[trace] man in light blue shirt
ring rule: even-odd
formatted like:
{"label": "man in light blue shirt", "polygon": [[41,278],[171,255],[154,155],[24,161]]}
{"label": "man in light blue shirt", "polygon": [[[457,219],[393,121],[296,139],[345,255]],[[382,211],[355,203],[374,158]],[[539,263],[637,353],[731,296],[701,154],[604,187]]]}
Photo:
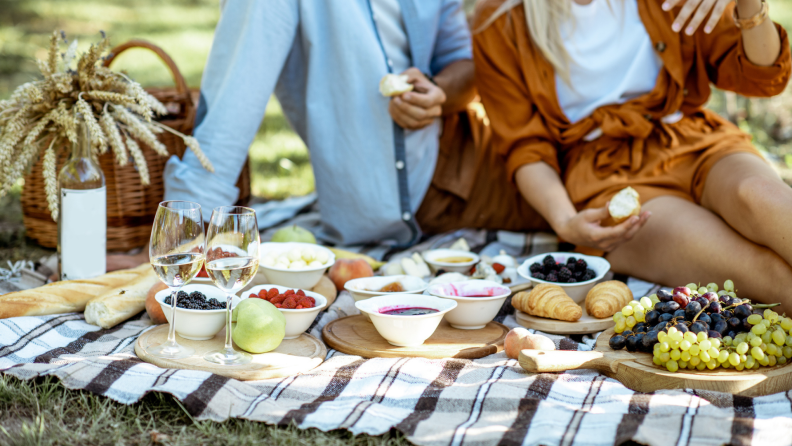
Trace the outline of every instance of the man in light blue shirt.
{"label": "man in light blue shirt", "polygon": [[[460,0],[229,0],[225,2],[201,85],[202,95],[194,134],[216,169],[213,174],[204,170],[189,150],[181,160],[172,156],[165,169],[166,200],[187,200],[200,202],[208,219],[212,208],[235,202],[239,192],[235,185],[272,93],[277,96],[290,123],[309,148],[323,226],[321,237],[335,243],[352,244],[383,240],[406,244],[416,241],[422,232],[414,217],[432,181],[437,161],[442,115],[462,111],[474,95],[470,34]],[[382,96],[377,89],[380,79],[388,73],[407,73],[416,90],[391,99]]]}

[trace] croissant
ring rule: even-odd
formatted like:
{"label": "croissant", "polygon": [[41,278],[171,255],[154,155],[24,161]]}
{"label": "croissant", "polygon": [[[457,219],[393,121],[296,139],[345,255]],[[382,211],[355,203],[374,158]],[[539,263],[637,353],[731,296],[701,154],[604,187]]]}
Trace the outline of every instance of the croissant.
{"label": "croissant", "polygon": [[560,286],[548,284],[539,284],[533,288],[531,292],[521,292],[516,294],[512,300],[512,305],[517,309],[531,315],[565,321],[574,322],[578,320],[582,315],[582,308],[573,301],[564,291]]}
{"label": "croissant", "polygon": [[590,316],[602,319],[610,317],[627,305],[633,300],[633,294],[627,285],[620,281],[612,280],[597,284],[588,292],[585,301],[586,310]]}

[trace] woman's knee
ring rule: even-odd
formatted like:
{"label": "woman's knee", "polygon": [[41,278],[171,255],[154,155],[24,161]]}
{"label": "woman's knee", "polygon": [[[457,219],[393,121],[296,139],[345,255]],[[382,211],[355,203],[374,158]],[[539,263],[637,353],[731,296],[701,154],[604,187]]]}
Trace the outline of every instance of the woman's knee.
{"label": "woman's knee", "polygon": [[735,189],[735,197],[739,206],[747,212],[749,216],[761,219],[768,210],[768,209],[777,204],[788,205],[792,202],[792,189],[779,179],[759,174],[752,174],[739,179]]}

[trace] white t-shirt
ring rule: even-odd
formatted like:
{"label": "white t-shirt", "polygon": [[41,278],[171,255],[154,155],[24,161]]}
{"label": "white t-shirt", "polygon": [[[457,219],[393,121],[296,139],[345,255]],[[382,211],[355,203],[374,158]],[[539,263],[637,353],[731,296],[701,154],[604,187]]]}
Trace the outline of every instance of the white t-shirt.
{"label": "white t-shirt", "polygon": [[651,91],[655,85],[663,62],[656,53],[638,12],[636,0],[593,0],[589,5],[580,5],[572,1],[572,20],[561,25],[561,34],[570,57],[570,70],[571,88],[556,74],[556,87],[559,104],[569,120],[574,123],[588,116],[599,107],[607,104],[622,103]]}

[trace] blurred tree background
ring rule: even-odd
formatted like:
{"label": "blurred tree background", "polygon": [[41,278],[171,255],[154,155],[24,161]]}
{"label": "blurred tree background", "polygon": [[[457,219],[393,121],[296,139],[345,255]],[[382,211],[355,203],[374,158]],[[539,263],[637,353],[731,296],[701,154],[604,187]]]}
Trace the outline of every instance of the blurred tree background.
{"label": "blurred tree background", "polygon": [[[107,32],[113,44],[119,44],[134,38],[146,39],[163,48],[174,59],[191,87],[199,87],[203,68],[212,42],[213,31],[220,14],[219,0],[137,0],[133,2],[118,0],[0,0],[0,99],[7,98],[16,86],[38,77],[35,59],[45,57],[49,34],[55,29],[64,30],[69,39],[79,39],[81,51],[99,39],[100,30]],[[314,185],[308,150],[290,128],[277,101],[273,97],[250,150],[253,194],[264,199],[276,199],[309,193]],[[755,144],[780,166],[792,165],[792,110],[792,89],[773,99],[748,99],[716,91],[709,106],[731,119],[754,136]],[[113,67],[123,70],[145,86],[172,86],[171,77],[165,66],[152,54],[142,50],[132,50],[119,57]],[[20,182],[14,193],[0,200],[0,246],[24,244],[19,203]],[[792,24],[792,0],[772,0],[771,17],[789,28]],[[17,257],[0,250],[0,260]],[[465,0],[466,9],[470,12],[476,0]],[[792,180],[783,168],[784,178]]]}

